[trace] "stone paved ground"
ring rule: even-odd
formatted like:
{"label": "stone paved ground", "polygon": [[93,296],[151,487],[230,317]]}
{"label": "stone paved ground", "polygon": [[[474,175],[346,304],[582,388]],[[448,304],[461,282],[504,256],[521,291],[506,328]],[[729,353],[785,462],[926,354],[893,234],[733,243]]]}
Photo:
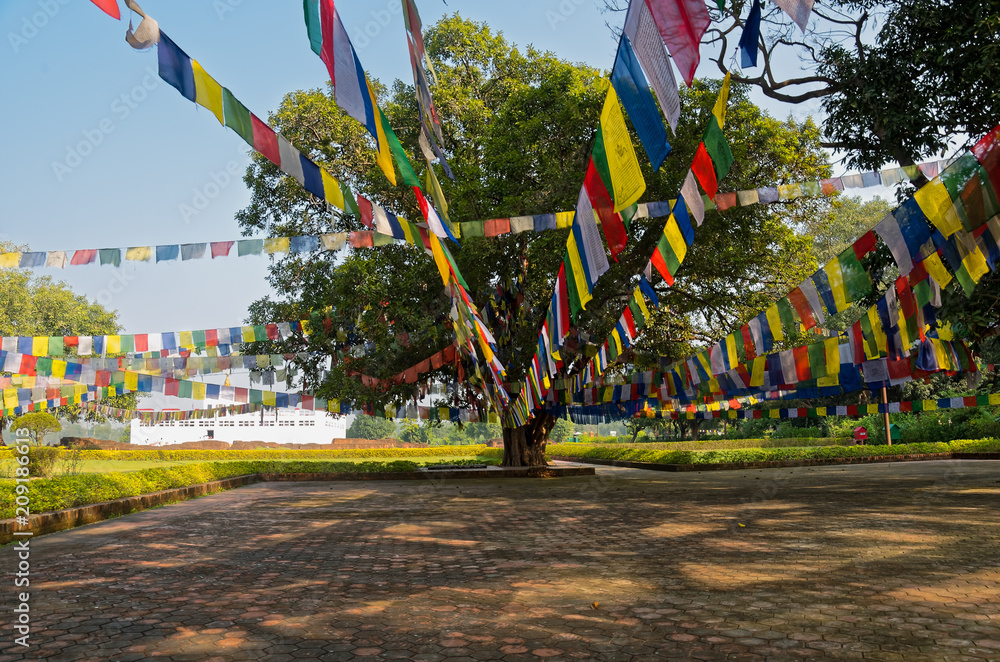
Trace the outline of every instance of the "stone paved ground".
{"label": "stone paved ground", "polygon": [[[26,654],[9,647],[12,587],[5,585],[1,660],[336,660],[750,660],[849,659],[919,661],[1000,660],[1000,462],[955,461],[683,474],[600,468],[598,477],[464,481],[422,485],[409,482],[260,484],[32,541],[32,646]],[[13,565],[13,551],[0,550],[6,573]]]}

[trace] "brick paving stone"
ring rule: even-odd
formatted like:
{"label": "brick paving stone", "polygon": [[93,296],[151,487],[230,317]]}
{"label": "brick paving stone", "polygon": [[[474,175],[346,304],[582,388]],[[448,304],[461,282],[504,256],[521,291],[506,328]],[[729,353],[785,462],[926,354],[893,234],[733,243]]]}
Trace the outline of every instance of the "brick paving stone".
{"label": "brick paving stone", "polygon": [[[221,660],[416,660],[421,662],[578,660],[897,660],[1000,660],[1000,537],[995,514],[1000,503],[999,464],[987,460],[675,474],[601,467],[597,477],[534,480],[349,483],[265,483],[31,540],[31,646],[0,648],[0,662],[28,660],[163,660],[202,662]],[[8,568],[15,552],[0,548],[0,563]]]}

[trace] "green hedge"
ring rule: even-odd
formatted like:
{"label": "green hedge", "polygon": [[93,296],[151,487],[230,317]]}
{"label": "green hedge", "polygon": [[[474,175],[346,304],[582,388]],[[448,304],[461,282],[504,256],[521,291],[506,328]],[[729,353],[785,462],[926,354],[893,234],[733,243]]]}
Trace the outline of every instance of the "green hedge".
{"label": "green hedge", "polygon": [[[328,459],[345,458],[390,459],[416,457],[455,457],[479,455],[486,448],[485,444],[462,446],[439,446],[423,448],[357,449],[322,450],[318,449],[295,450],[291,449],[219,450],[159,450],[139,447],[135,450],[79,450],[82,460],[157,461],[235,461]],[[0,447],[0,459],[14,451],[9,447]]]}
{"label": "green hedge", "polygon": [[657,450],[686,450],[691,451],[726,450],[750,448],[809,447],[822,446],[853,445],[853,440],[846,440],[827,437],[826,438],[746,439],[722,439],[714,438],[697,441],[671,442],[642,442],[632,443],[624,442],[576,444],[563,444],[571,446],[583,445],[590,446],[598,445],[619,448],[650,449]]}
{"label": "green hedge", "polygon": [[949,443],[920,443],[886,446],[843,446],[775,448],[756,448],[701,451],[641,449],[579,444],[555,444],[547,446],[547,454],[557,456],[670,464],[705,464],[776,461],[800,459],[816,459],[890,456],[897,455],[948,453],[952,451],[971,452],[1000,452],[1000,440],[994,439],[956,441]]}
{"label": "green hedge", "polygon": [[[243,461],[194,464],[134,471],[98,474],[84,474],[34,480],[29,483],[30,512],[37,514],[214,481],[244,475],[259,473],[335,473],[339,472],[388,473],[412,471],[418,468],[417,463],[399,460],[390,462],[295,462]],[[15,481],[2,481],[0,485],[0,519],[15,517]]]}

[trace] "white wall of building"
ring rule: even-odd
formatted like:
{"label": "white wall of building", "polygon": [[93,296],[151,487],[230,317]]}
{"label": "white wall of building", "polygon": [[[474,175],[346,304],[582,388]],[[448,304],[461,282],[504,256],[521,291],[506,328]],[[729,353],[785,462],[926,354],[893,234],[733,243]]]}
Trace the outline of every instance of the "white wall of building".
{"label": "white wall of building", "polygon": [[254,441],[302,444],[308,443],[329,444],[335,439],[346,439],[347,417],[335,417],[326,413],[303,410],[264,411],[263,420],[260,412],[184,421],[169,421],[147,424],[135,419],[131,421],[131,444],[155,446],[206,440],[210,438],[231,443],[235,441]]}

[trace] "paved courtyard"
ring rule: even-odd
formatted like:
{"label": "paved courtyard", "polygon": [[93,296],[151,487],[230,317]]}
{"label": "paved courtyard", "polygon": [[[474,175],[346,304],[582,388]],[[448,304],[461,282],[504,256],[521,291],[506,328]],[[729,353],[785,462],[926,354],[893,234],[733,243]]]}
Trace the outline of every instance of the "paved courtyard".
{"label": "paved courtyard", "polygon": [[[673,473],[599,467],[597,478],[355,483],[263,483],[31,541],[31,648],[9,647],[11,626],[4,625],[0,660],[369,660],[762,660],[849,659],[917,661],[1000,660],[1000,462],[953,461],[727,472]],[[2,622],[10,622],[14,589],[8,573]],[[6,574],[14,567],[14,551],[0,550]]]}

